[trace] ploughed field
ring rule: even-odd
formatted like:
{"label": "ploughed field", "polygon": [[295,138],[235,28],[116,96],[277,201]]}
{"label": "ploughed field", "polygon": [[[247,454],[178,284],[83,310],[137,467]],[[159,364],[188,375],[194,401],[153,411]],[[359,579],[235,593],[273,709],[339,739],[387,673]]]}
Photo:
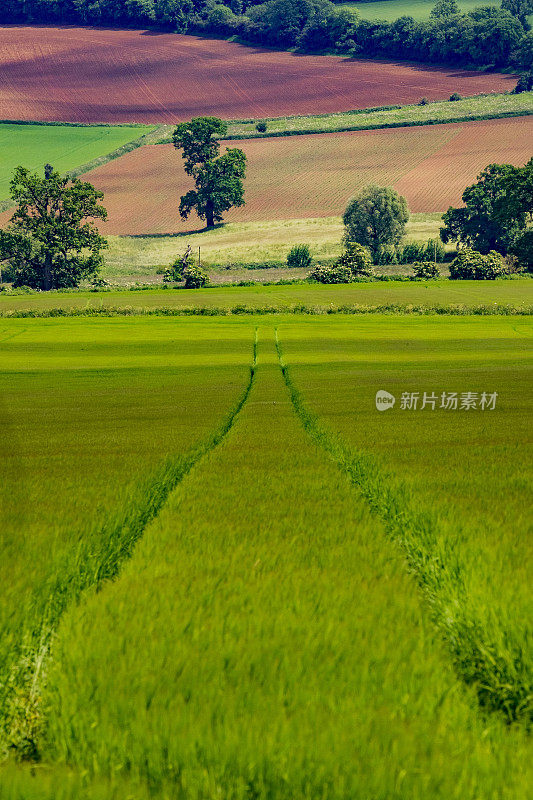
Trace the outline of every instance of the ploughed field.
{"label": "ploughed field", "polygon": [[228,119],[328,112],[415,102],[426,96],[429,100],[446,99],[454,91],[466,96],[482,93],[509,91],[517,79],[512,76],[398,63],[346,59],[338,57],[297,55],[227,42],[181,35],[150,32],[76,28],[10,26],[0,28],[0,119],[85,122],[175,122],[206,114]]}
{"label": "ploughed field", "polygon": [[[342,214],[350,197],[368,183],[391,185],[406,196],[411,211],[443,212],[451,205],[459,205],[465,187],[474,182],[479,172],[489,163],[511,163],[522,165],[530,158],[533,135],[533,116],[518,118],[395,129],[295,136],[280,138],[229,141],[225,145],[243,149],[248,159],[244,207],[232,209],[223,216],[226,222],[243,222],[276,219],[327,217]],[[171,145],[150,145],[133,151],[87,174],[87,178],[105,193],[105,204],[110,216],[100,229],[109,234],[153,234],[191,231],[205,226],[194,214],[184,222],[178,212],[179,198],[194,186],[183,170],[181,154]]]}
{"label": "ploughed field", "polygon": [[[385,797],[526,800],[533,778],[527,688],[531,679],[528,505],[531,321],[525,318],[287,317],[0,320],[2,537],[0,547],[2,582],[0,673],[0,736],[2,747],[41,762],[36,769],[7,763],[0,773],[1,800],[147,800],[151,798],[293,800]],[[379,413],[373,399],[380,388],[397,397],[394,408]],[[441,395],[456,392],[458,409],[441,407]],[[402,408],[402,394],[419,395],[418,408]],[[482,407],[482,393],[496,394],[495,408]],[[475,403],[461,409],[463,396],[472,393]],[[421,408],[423,393],[438,399]]]}

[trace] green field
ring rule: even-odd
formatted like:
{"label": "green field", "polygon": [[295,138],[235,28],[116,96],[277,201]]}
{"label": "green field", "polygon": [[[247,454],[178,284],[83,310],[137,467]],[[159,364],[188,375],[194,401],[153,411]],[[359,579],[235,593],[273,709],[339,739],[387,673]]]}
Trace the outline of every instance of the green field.
{"label": "green field", "polygon": [[335,285],[299,283],[282,286],[270,285],[216,287],[200,289],[160,289],[94,292],[88,291],[18,294],[0,293],[0,316],[29,313],[49,314],[57,310],[68,312],[147,313],[169,313],[203,309],[222,314],[248,310],[258,312],[262,310],[281,312],[285,310],[296,311],[299,307],[308,312],[325,313],[344,307],[355,310],[375,310],[381,306],[390,310],[411,311],[417,308],[424,310],[432,308],[472,310],[480,306],[490,311],[490,306],[502,306],[521,313],[530,313],[533,306],[533,280],[522,278],[517,280],[473,281],[451,281],[447,279],[411,282],[377,282]]}
{"label": "green field", "polygon": [[[529,388],[532,326],[529,318],[298,317],[284,315],[212,319],[3,319],[1,326],[3,536],[0,541],[3,591],[0,674],[3,745],[40,762],[29,770],[10,759],[0,775],[1,800],[216,800],[348,800],[374,798],[406,800],[527,800],[533,779],[527,691],[532,669],[527,643],[531,612],[527,528]],[[375,410],[376,390],[499,392],[495,410]]]}
{"label": "green field", "polygon": [[21,165],[33,171],[41,171],[45,163],[51,163],[59,172],[63,173],[94,161],[151,131],[154,127],[140,125],[110,126],[73,126],[0,123],[0,201],[9,197],[9,184],[16,166]]}
{"label": "green field", "polygon": [[[435,4],[435,0],[376,0],[376,2],[354,2],[342,3],[343,7],[355,10],[362,19],[379,19],[387,21],[392,21],[403,16],[410,16],[417,20],[428,19],[431,11]],[[457,0],[461,12],[467,13],[484,4],[479,0]],[[490,2],[485,5],[501,6],[499,2]]]}

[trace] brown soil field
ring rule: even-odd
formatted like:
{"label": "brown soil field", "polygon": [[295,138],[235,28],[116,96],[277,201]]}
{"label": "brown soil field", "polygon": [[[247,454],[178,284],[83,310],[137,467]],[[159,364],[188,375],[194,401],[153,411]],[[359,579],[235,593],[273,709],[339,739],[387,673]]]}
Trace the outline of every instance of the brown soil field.
{"label": "brown soil field", "polygon": [[[341,215],[350,197],[366,184],[392,185],[405,195],[412,212],[444,211],[451,205],[459,205],[464,188],[475,181],[477,174],[487,165],[493,162],[523,164],[532,156],[533,116],[513,119],[350,133],[312,135],[230,142],[229,146],[241,146],[247,155],[248,165],[245,183],[245,207],[228,211],[224,221],[239,222],[279,219],[327,217]],[[183,171],[180,153],[171,145],[153,145],[138,149],[87,174],[86,178],[104,191],[109,218],[102,231],[109,234],[156,234],[182,232],[202,228],[202,222],[194,215],[184,222],[180,220],[178,212],[179,197],[194,185]]]}
{"label": "brown soil field", "polygon": [[67,27],[8,26],[0,28],[0,119],[85,122],[173,122],[207,114],[229,119],[332,112],[394,104],[413,103],[425,96],[430,100],[445,99],[454,91],[466,96],[483,93],[508,91],[515,84],[516,76],[482,73],[410,64],[347,59],[333,56],[311,56],[272,51],[223,41],[166,33]]}

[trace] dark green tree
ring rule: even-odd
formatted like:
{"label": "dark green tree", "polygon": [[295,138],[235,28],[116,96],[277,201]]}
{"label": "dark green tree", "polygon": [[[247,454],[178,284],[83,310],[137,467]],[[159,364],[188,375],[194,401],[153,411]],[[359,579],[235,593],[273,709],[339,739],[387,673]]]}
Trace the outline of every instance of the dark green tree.
{"label": "dark green tree", "polygon": [[246,166],[246,157],[242,149],[228,148],[224,154],[219,155],[220,147],[218,139],[223,137],[227,132],[227,125],[222,120],[212,117],[200,117],[178,125],[173,132],[173,142],[175,147],[183,150],[184,168],[186,173],[194,179],[196,188],[181,197],[179,211],[182,218],[186,219],[194,208],[201,219],[205,219],[207,228],[222,220],[222,214],[230,208],[244,205],[244,193],[243,182]]}
{"label": "dark green tree", "polygon": [[343,217],[345,228],[345,242],[356,242],[369,248],[370,252],[375,263],[379,263],[381,252],[388,246],[397,247],[405,233],[406,225],[409,219],[409,212],[405,198],[401,196],[392,188],[371,185],[362,189],[360,193],[349,202]]}
{"label": "dark green tree", "polygon": [[0,260],[8,263],[15,287],[25,285],[37,289],[46,290],[77,286],[81,280],[96,275],[102,263],[101,250],[107,246],[107,242],[99,233],[91,219],[107,219],[107,211],[97,202],[103,198],[103,193],[95,189],[90,183],[62,176],[47,164],[42,178],[21,166],[16,168],[10,186],[11,199],[18,205],[6,230],[0,231]]}
{"label": "dark green tree", "polygon": [[430,14],[430,17],[435,18],[446,18],[460,14],[460,10],[456,0],[437,0]]}
{"label": "dark green tree", "polygon": [[[462,196],[464,206],[459,208],[450,207],[443,217],[444,225],[439,232],[444,243],[455,241],[473,248],[484,255],[492,250],[505,254],[511,245],[526,225],[526,213],[517,200],[513,201],[506,196],[513,181],[516,171],[512,165],[507,164],[501,165],[493,164],[486,167],[478,177],[477,183],[466,188]],[[515,176],[514,181],[518,188],[519,180]]]}

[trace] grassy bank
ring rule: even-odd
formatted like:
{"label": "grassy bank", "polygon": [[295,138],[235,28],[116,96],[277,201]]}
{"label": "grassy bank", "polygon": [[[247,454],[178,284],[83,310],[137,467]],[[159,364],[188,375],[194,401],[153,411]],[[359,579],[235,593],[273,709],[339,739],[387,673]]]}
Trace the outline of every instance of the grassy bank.
{"label": "grassy bank", "polygon": [[[232,121],[228,123],[228,138],[266,138],[275,136],[365,130],[395,127],[403,127],[500,118],[533,114],[533,91],[519,94],[494,94],[469,97],[454,101],[438,101],[420,105],[415,104],[378,109],[365,109],[338,113],[301,116],[289,116],[277,118],[259,118],[243,121]],[[162,126],[159,142],[171,142],[172,126]],[[257,131],[256,124],[261,121],[267,123],[267,130],[264,134]],[[421,100],[423,95],[421,88]]]}

